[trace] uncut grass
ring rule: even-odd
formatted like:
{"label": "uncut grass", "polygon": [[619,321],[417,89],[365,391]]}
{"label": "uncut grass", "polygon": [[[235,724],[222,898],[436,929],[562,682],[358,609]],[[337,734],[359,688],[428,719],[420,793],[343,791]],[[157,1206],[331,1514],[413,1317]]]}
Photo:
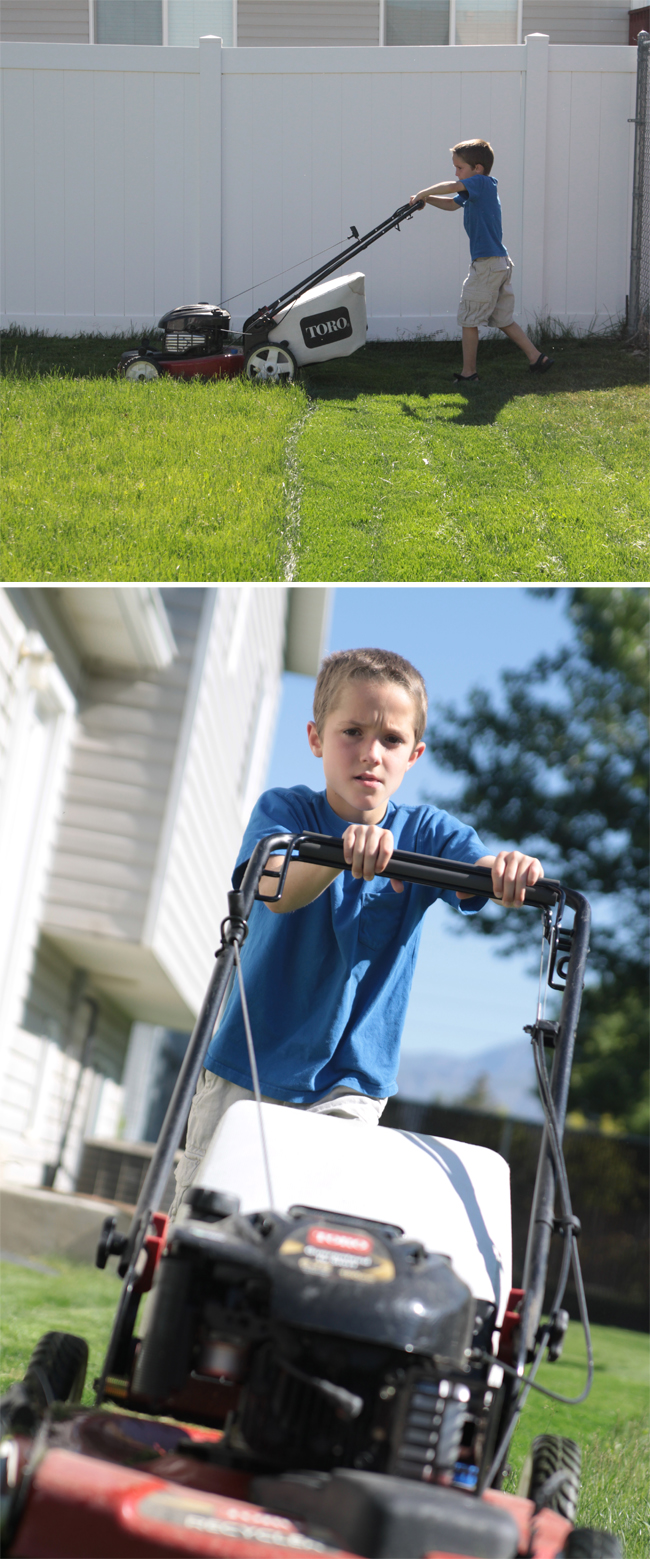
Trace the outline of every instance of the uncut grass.
{"label": "uncut grass", "polygon": [[[646,1559],[650,1529],[648,1505],[648,1338],[640,1334],[598,1326],[593,1329],[595,1364],[594,1386],[586,1403],[572,1409],[531,1393],[508,1456],[511,1470],[505,1486],[516,1491],[524,1459],[534,1435],[555,1432],[575,1439],[582,1446],[582,1489],[577,1524],[613,1529],[624,1541],[627,1559]],[[92,1380],[100,1370],[120,1289],[112,1275],[54,1257],[46,1259],[59,1275],[51,1277],[2,1263],[0,1269],[2,1308],[2,1356],[0,1362],[0,1391],[22,1376],[37,1340],[47,1330],[67,1330],[85,1337],[91,1350],[83,1402],[92,1405]],[[539,1382],[566,1395],[578,1395],[585,1381],[584,1346],[580,1325],[571,1322],[562,1358],[552,1366],[541,1366]]]}
{"label": "uncut grass", "polygon": [[4,579],[171,579],[175,580],[276,579],[284,577],[285,439],[306,405],[305,392],[298,385],[269,394],[246,380],[179,383],[169,378],[142,385],[114,379],[112,373],[122,342],[110,346],[90,339],[80,346],[77,378],[69,372],[73,343],[26,339],[5,352],[4,407],[4,520],[0,553],[0,566]]}
{"label": "uncut grass", "polygon": [[[593,1387],[586,1402],[575,1407],[564,1406],[531,1391],[507,1457],[512,1470],[503,1486],[516,1492],[525,1457],[535,1435],[550,1433],[566,1436],[576,1441],[582,1449],[581,1491],[575,1525],[612,1530],[622,1541],[626,1559],[646,1559],[650,1548],[650,1435],[648,1427],[649,1389],[649,1342],[648,1335],[594,1325],[592,1332],[595,1366]],[[579,1323],[571,1322],[561,1358],[553,1364],[541,1366],[537,1378],[541,1384],[568,1397],[578,1395],[584,1386],[586,1370],[584,1341]]]}
{"label": "uncut grass", "polygon": [[47,1264],[57,1275],[52,1277],[0,1261],[0,1313],[1,1317],[0,1392],[4,1392],[13,1381],[22,1378],[33,1349],[41,1336],[48,1331],[65,1331],[84,1337],[89,1346],[89,1361],[82,1402],[90,1407],[95,1399],[91,1384],[101,1368],[120,1291],[113,1273],[101,1272],[93,1267],[72,1263],[55,1256],[47,1256]]}
{"label": "uncut grass", "polygon": [[508,346],[487,341],[481,348],[481,385],[464,389],[452,385],[451,370],[458,365],[458,345],[373,344],[357,355],[310,370],[308,388],[318,402],[296,445],[302,483],[299,579],[395,580],[638,579],[647,577],[647,395],[644,364],[615,340],[553,342],[554,369],[542,379],[531,379],[525,361]]}

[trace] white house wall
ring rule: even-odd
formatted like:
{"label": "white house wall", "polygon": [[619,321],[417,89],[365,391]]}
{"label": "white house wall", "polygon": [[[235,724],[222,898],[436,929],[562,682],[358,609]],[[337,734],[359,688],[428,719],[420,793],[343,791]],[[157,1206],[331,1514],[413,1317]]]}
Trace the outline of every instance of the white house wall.
{"label": "white house wall", "polygon": [[57,838],[42,916],[42,933],[77,965],[89,968],[98,987],[133,1018],[183,1029],[191,1027],[208,979],[229,881],[245,818],[260,785],[270,749],[282,669],[288,593],[285,588],[226,587],[168,588],[162,594],[178,653],[167,670],[129,677],[88,677],[82,694],[67,783],[65,812]]}
{"label": "white house wall", "polygon": [[[177,0],[168,7],[168,37],[162,39],[172,45],[195,45],[201,33],[219,33],[227,43],[231,43],[233,8],[237,13],[238,45],[284,45],[322,44],[330,46],[376,44],[379,40],[380,0],[237,0],[218,0],[218,4],[196,4],[194,0]],[[523,0],[523,36],[531,32],[548,32],[552,43],[615,45],[628,43],[628,8],[618,0]],[[94,0],[3,0],[0,16],[0,37],[6,41],[97,42],[89,36]],[[489,13],[482,13],[473,11],[488,26],[487,43],[494,37],[494,23]],[[495,8],[496,26],[503,27],[503,14]],[[462,24],[457,30],[457,43],[464,43]],[[474,34],[472,42],[480,41]]]}
{"label": "white house wall", "polygon": [[14,609],[8,596],[4,590],[0,590],[0,786],[2,784],[10,743],[10,735],[18,693],[18,679],[20,656],[20,646],[25,634],[25,628],[20,618]]}
{"label": "white house wall", "polygon": [[4,41],[24,40],[81,44],[89,42],[89,30],[90,12],[89,0],[2,0],[0,23],[0,35]]}
{"label": "white house wall", "polygon": [[[3,1085],[0,1100],[0,1162],[3,1179],[40,1186],[43,1162],[55,1162],[78,1078],[80,1043],[88,1012],[84,1004],[73,1014],[71,1001],[79,972],[57,947],[41,936],[35,950],[22,1021],[6,1035],[3,1062]],[[79,1088],[64,1160],[66,1173],[57,1182],[58,1189],[72,1188],[83,1137],[94,1134],[118,1134],[122,1109],[121,1076],[131,1028],[130,1019],[88,981],[84,989],[98,1001],[98,1012],[91,1054]]]}
{"label": "white house wall", "polygon": [[[22,1030],[31,1034],[55,1041],[62,1049],[71,1044],[74,1052],[76,1040],[70,1033],[71,1001],[77,969],[47,937],[40,936],[36,951],[31,980],[22,1015]],[[93,1069],[117,1083],[121,1082],[123,1063],[130,1035],[131,1019],[103,994],[100,1000],[92,1046]],[[91,997],[99,995],[90,978],[83,987]],[[85,1020],[77,1017],[75,1029]]]}
{"label": "white house wall", "polygon": [[[178,753],[182,769],[158,897],[153,893],[145,935],[159,962],[194,1014],[198,1011],[213,965],[231,875],[247,815],[261,786],[268,762],[281,683],[288,592],[284,588],[270,589],[243,586],[220,589],[211,615],[196,709],[185,753]],[[162,592],[166,603],[172,592]]]}
{"label": "white house wall", "polygon": [[[7,44],[4,49],[4,211],[3,320],[58,331],[113,330],[153,324],[172,305],[199,297],[230,305],[234,325],[307,274],[321,251],[336,253],[354,223],[363,233],[425,184],[448,174],[450,145],[461,136],[485,134],[495,147],[506,239],[514,262],[517,308],[525,323],[550,312],[580,328],[607,325],[624,311],[628,282],[636,50],[624,46],[550,45],[535,35],[524,46],[371,48],[256,47],[221,49],[218,40],[204,39],[198,49]],[[370,336],[388,338],[417,333],[455,335],[457,299],[468,261],[461,217],[427,210],[364,253]]]}
{"label": "white house wall", "polygon": [[613,46],[627,45],[628,39],[628,9],[614,0],[523,0],[523,33],[542,32],[549,34],[551,44],[563,44]]}
{"label": "white house wall", "polygon": [[[191,1016],[168,981],[156,994],[155,969],[147,976],[143,934],[176,752],[183,720],[205,594],[203,587],[167,593],[167,606],[178,654],[166,670],[127,677],[91,677],[87,681],[69,773],[65,814],[57,842],[43,915],[44,933],[75,957],[76,962],[93,966],[105,990],[136,1017],[187,1024]],[[146,1010],[146,1000],[157,1000],[160,1011]]]}
{"label": "white house wall", "polygon": [[2,863],[2,894],[0,898],[0,1080],[7,1061],[6,1037],[19,1020],[30,977],[60,813],[75,724],[75,698],[39,633],[18,630],[13,615],[13,609],[4,595],[2,613],[4,626],[0,702],[3,711],[2,732],[4,751],[0,790],[0,859]]}
{"label": "white house wall", "polygon": [[379,45],[380,13],[380,0],[237,0],[237,41],[239,46],[367,46]]}

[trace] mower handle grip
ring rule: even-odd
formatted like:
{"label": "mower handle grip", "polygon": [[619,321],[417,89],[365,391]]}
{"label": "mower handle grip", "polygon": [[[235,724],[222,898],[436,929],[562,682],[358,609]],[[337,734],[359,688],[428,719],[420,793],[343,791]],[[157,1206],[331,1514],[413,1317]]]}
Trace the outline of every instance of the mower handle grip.
{"label": "mower handle grip", "polygon": [[[386,867],[376,875],[404,882],[480,895],[499,902],[493,888],[490,868],[431,856],[421,853],[396,849]],[[242,886],[244,890],[249,871],[260,878],[271,854],[290,850],[301,861],[342,870],[351,870],[351,865],[344,860],[342,838],[307,832],[294,836],[272,836],[260,842],[252,853]],[[562,885],[553,879],[546,879],[533,887],[527,888],[524,902],[527,906],[543,908],[554,904],[562,895]],[[257,854],[258,849],[265,864],[260,872]],[[265,896],[258,895],[263,902]]]}

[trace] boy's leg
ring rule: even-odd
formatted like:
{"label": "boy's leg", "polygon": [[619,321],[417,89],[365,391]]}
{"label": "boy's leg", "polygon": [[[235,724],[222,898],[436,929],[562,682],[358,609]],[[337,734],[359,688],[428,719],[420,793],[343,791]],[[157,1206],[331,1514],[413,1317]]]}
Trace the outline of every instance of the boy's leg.
{"label": "boy's leg", "polygon": [[504,276],[489,324],[496,326],[515,344],[524,352],[532,369],[542,372],[553,365],[553,360],[533,345],[523,330],[514,320],[514,292],[512,286],[512,262],[509,261],[509,267]]}
{"label": "boy's leg", "polygon": [[176,1168],[176,1191],[169,1215],[172,1221],[177,1215],[185,1193],[194,1180],[219,1122],[230,1105],[242,1099],[250,1099],[254,1097],[251,1091],[223,1079],[204,1068],[200,1074],[188,1121],[185,1153]]}
{"label": "boy's leg", "polygon": [[536,346],[529,339],[519,325],[514,322],[506,325],[500,325],[499,327],[525,354],[531,364],[535,362],[543,355]]}
{"label": "boy's leg", "polygon": [[[203,1068],[199,1078],[188,1121],[185,1152],[176,1169],[176,1193],[168,1215],[172,1221],[178,1214],[185,1192],[192,1184],[214,1135],[217,1126],[229,1107],[242,1099],[251,1100],[255,1097],[252,1091],[221,1078]],[[338,1087],[326,1098],[311,1106],[288,1106],[376,1125],[387,1101],[375,1099]],[[262,1095],[263,1102],[278,1104],[284,1102]]]}
{"label": "boy's leg", "polygon": [[356,1093],[342,1087],[333,1090],[331,1094],[314,1105],[302,1107],[311,1113],[319,1113],[337,1116],[344,1119],[353,1120],[370,1125],[377,1125],[387,1102],[387,1099],[376,1099]]}
{"label": "boy's leg", "polygon": [[468,377],[476,372],[479,335],[478,326],[462,326],[462,335],[463,365],[462,371],[463,377]]}

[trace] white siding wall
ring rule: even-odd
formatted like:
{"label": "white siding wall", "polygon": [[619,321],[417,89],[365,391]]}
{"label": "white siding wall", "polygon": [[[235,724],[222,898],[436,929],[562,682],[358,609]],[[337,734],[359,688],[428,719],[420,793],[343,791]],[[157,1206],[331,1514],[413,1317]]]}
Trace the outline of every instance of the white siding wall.
{"label": "white siding wall", "polygon": [[[234,325],[309,272],[313,257],[344,242],[352,222],[363,232],[404,201],[415,188],[446,175],[453,141],[480,132],[495,144],[506,241],[514,260],[518,312],[525,322],[550,312],[581,327],[606,324],[624,311],[628,280],[636,52],[626,47],[550,46],[533,37],[527,45],[451,48],[224,48],[207,38],[198,49],[92,48],[13,44],[5,46],[3,319],[63,332],[154,323],[166,308],[198,296],[231,305]],[[428,210],[364,253],[371,337],[390,338],[420,331],[456,335],[457,294],[468,263],[462,219]]]}
{"label": "white siding wall", "polygon": [[200,689],[185,753],[179,754],[182,765],[170,820],[170,842],[165,851],[164,871],[152,896],[146,934],[157,957],[193,1012],[198,1011],[212,968],[231,875],[245,821],[264,780],[273,732],[282,670],[287,590],[245,587],[221,589],[208,628]]}
{"label": "white siding wall", "polygon": [[[246,45],[281,45],[323,44],[331,46],[373,44],[378,42],[379,0],[238,0],[238,43]],[[617,0],[523,0],[523,32],[548,32],[552,43],[626,44],[628,36],[628,8]],[[89,42],[89,0],[2,0],[0,11],[0,38],[8,41]],[[231,42],[233,0],[171,0],[169,7],[169,45],[196,45],[201,34],[218,32],[227,44]],[[485,11],[483,25],[492,27],[485,40],[489,43],[495,35],[491,14]],[[502,26],[502,13],[495,8],[497,28]],[[459,43],[465,42],[462,25],[456,37]],[[482,15],[475,4],[473,10],[480,21]],[[483,41],[473,33],[470,42]]]}
{"label": "white siding wall", "polygon": [[14,719],[18,692],[20,646],[25,634],[23,623],[15,611],[5,591],[0,590],[0,787],[2,783],[7,761],[11,727]]}
{"label": "white siding wall", "polygon": [[3,0],[0,9],[0,39],[10,41],[18,40],[69,43],[89,43],[90,0]]}
{"label": "white siding wall", "polygon": [[284,587],[168,588],[162,592],[179,655],[167,670],[131,678],[88,678],[81,699],[77,733],[70,762],[64,817],[57,840],[42,918],[43,932],[83,965],[88,960],[101,984],[131,1016],[181,1027],[188,1026],[203,997],[244,817],[261,783],[271,741],[282,666],[287,593]]}
{"label": "white siding wall", "polygon": [[[264,778],[280,689],[288,599],[286,587],[167,587],[162,594],[178,653],[168,669],[146,675],[88,676],[80,682],[76,723],[73,697],[39,634],[27,631],[5,594],[0,592],[0,757],[5,756],[4,785],[0,798],[0,851],[4,874],[0,913],[0,956],[5,962],[0,1057],[0,1166],[5,1177],[40,1185],[43,1163],[54,1161],[79,1079],[80,1083],[59,1189],[72,1186],[82,1137],[119,1135],[123,1096],[121,1081],[132,1016],[146,1017],[152,988],[162,1022],[190,1025],[207,985],[243,824]],[[95,1032],[81,1079],[80,1062],[88,1014],[86,995],[98,1003]]]}
{"label": "white siding wall", "polygon": [[[59,1146],[78,1080],[81,1047],[89,1012],[83,1000],[74,1007],[75,987],[79,994],[79,972],[47,939],[41,938],[36,949],[22,1021],[7,1037],[0,1104],[0,1162],[4,1179],[40,1185],[43,1164],[56,1162]],[[130,1019],[93,987],[92,981],[84,981],[83,990],[97,1000],[99,1008],[91,1052],[77,1095],[58,1190],[72,1187],[83,1138],[93,1134],[118,1134],[122,1102],[121,1074],[130,1034]]]}
{"label": "white siding wall", "polygon": [[588,44],[617,46],[628,44],[628,9],[615,0],[523,0],[523,33],[542,32],[549,35],[551,44]]}
{"label": "white siding wall", "polygon": [[[60,1047],[75,1053],[79,1051],[81,1042],[80,1036],[86,1022],[87,1013],[83,1001],[78,1001],[79,991],[98,1000],[98,1011],[92,1043],[92,1062],[95,1070],[117,1083],[121,1081],[124,1058],[129,1039],[131,1024],[129,1017],[96,988],[91,977],[79,980],[80,972],[62,952],[45,937],[41,936],[36,950],[29,989],[22,1014],[22,1030],[53,1041]],[[77,1008],[75,1012],[75,993],[77,993]]]}
{"label": "white siding wall", "polygon": [[86,684],[68,780],[65,817],[59,833],[42,921],[50,935],[90,935],[139,944],[141,940],[190,675],[204,593],[201,588],[174,593],[168,607],[178,655],[167,670],[126,678],[89,678]]}
{"label": "white siding wall", "polygon": [[379,44],[380,11],[379,0],[238,0],[237,41],[239,46],[363,46]]}
{"label": "white siding wall", "polygon": [[48,873],[54,845],[73,734],[75,700],[39,634],[18,631],[5,596],[2,606],[5,629],[2,682],[4,686],[2,733],[4,760],[0,791],[0,859],[2,863],[2,893],[0,897],[0,1081],[8,1058],[8,1042],[22,1010],[37,942]]}

